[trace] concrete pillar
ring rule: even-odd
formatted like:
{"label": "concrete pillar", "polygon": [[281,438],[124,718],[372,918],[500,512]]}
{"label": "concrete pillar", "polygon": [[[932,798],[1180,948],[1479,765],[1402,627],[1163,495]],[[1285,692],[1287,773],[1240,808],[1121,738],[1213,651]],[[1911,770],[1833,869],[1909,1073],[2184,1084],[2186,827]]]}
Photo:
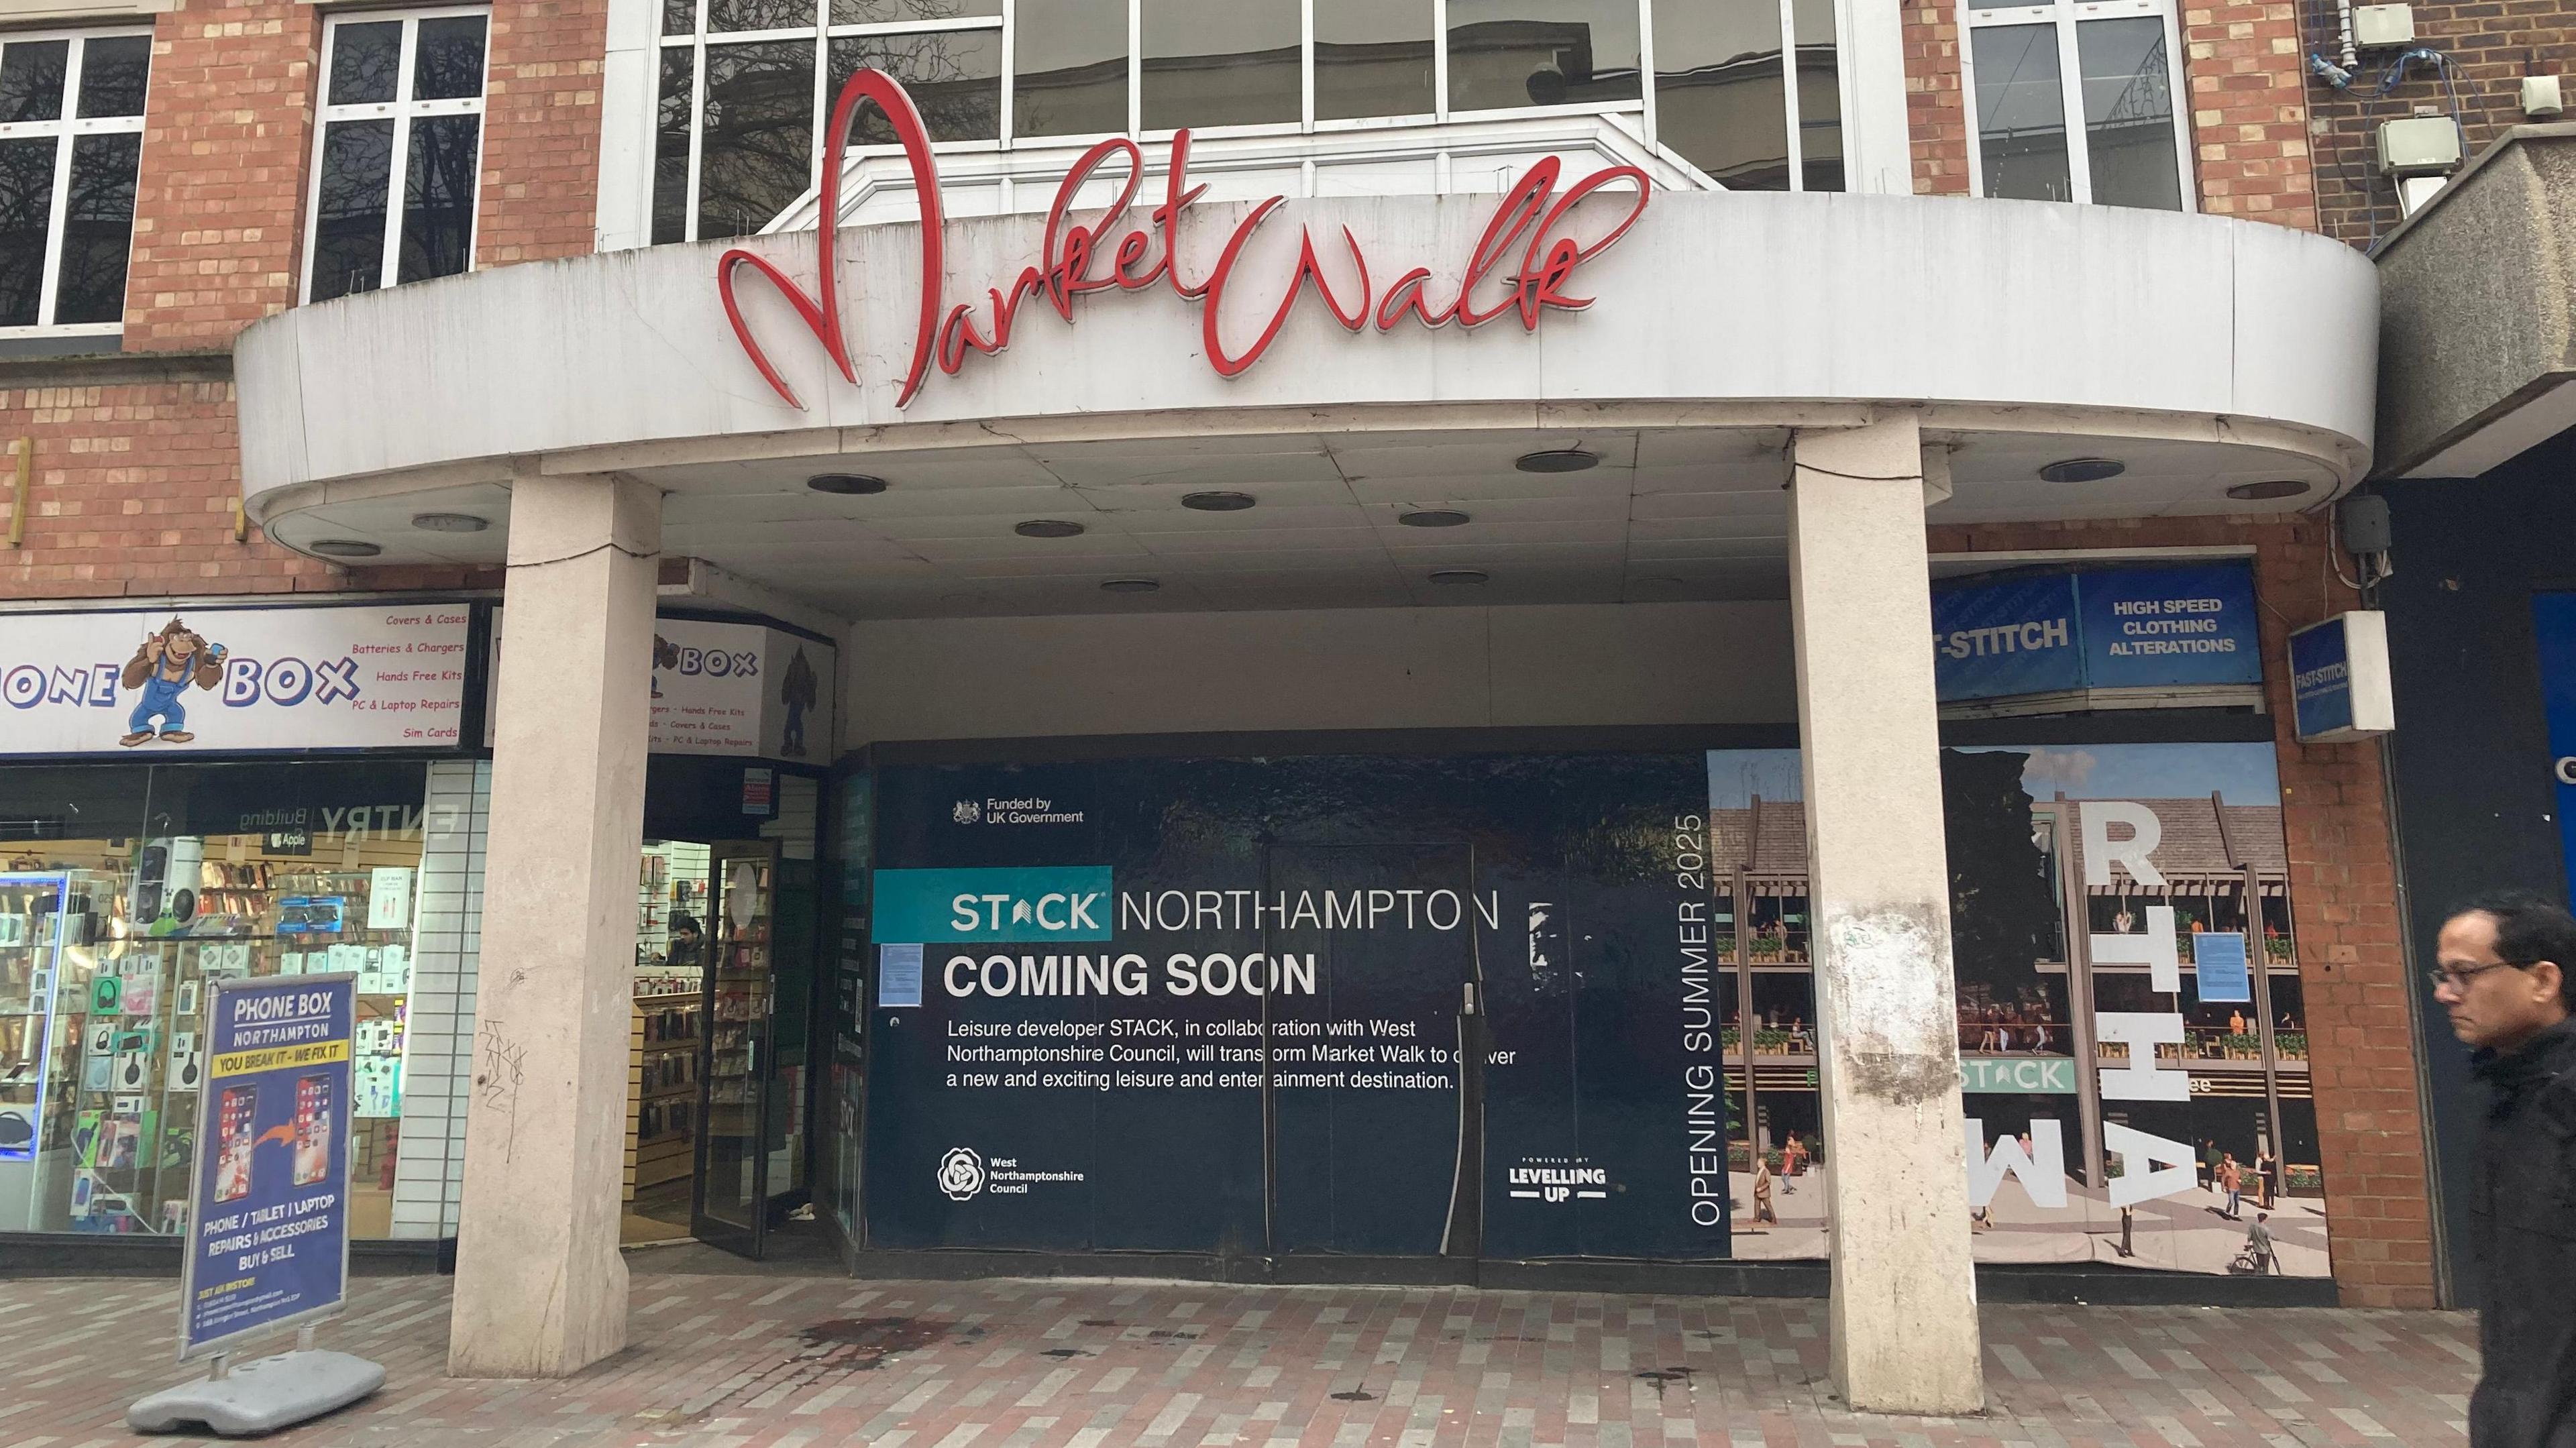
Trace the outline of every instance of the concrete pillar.
{"label": "concrete pillar", "polygon": [[1832,1234],[1830,1327],[1833,1380],[1853,1409],[1938,1415],[1979,1410],[1983,1399],[1964,1160],[1925,534],[1925,462],[1916,418],[1899,412],[1859,429],[1798,432],[1792,446],[1791,583],[1810,871],[1810,926],[1821,1033],[1820,1081]]}
{"label": "concrete pillar", "polygon": [[513,486],[483,909],[480,969],[449,1367],[453,1376],[565,1376],[621,1349],[626,1340],[627,1272],[619,1254],[637,868],[642,826],[660,504],[658,492],[623,478],[524,476]]}

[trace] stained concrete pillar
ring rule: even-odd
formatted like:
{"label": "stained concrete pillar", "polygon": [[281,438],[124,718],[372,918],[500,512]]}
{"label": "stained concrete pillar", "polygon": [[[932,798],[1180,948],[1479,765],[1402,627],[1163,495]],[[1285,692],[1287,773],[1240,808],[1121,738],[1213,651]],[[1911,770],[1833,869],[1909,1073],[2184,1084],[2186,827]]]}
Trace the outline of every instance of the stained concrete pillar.
{"label": "stained concrete pillar", "polygon": [[621,1349],[626,1340],[627,1272],[619,1253],[637,867],[642,830],[660,499],[648,486],[612,477],[521,477],[512,491],[503,641],[495,674],[497,705],[477,1003],[449,1368],[457,1376],[531,1377],[568,1375]]}
{"label": "stained concrete pillar", "polygon": [[[1896,412],[1860,429],[1799,431],[1792,445],[1791,585],[1810,873],[1810,933],[1820,1025],[1820,1082],[1832,1237],[1830,1323],[1832,1375],[1847,1404],[1860,1410],[1940,1414],[1977,1411],[1983,1400],[1964,1158],[1925,532],[1926,464],[1915,416]],[[1935,460],[1936,487],[1947,484],[1947,466]]]}

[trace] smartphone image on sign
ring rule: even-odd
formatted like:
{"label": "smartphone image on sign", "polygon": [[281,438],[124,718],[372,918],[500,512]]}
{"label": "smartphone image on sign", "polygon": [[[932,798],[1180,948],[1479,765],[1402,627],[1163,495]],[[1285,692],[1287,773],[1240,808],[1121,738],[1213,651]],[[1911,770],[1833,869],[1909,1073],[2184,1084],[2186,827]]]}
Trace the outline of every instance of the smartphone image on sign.
{"label": "smartphone image on sign", "polygon": [[256,1085],[245,1084],[225,1087],[220,1096],[218,1112],[219,1154],[215,1179],[215,1198],[219,1201],[238,1200],[250,1194],[252,1183],[252,1166],[257,1097]]}
{"label": "smartphone image on sign", "polygon": [[297,1100],[294,1127],[293,1184],[306,1187],[325,1180],[330,1171],[333,1116],[329,1077],[316,1074],[299,1077],[297,1084]]}

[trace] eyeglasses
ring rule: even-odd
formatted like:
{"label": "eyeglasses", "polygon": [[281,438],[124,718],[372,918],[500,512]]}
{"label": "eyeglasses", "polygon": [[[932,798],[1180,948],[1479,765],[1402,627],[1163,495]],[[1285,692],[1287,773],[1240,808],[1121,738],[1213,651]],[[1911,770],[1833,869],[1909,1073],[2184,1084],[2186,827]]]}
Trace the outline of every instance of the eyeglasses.
{"label": "eyeglasses", "polygon": [[2437,992],[2447,985],[2465,991],[2474,978],[2494,970],[2514,967],[2512,962],[2497,962],[2463,969],[2433,968],[2424,973],[2427,980]]}

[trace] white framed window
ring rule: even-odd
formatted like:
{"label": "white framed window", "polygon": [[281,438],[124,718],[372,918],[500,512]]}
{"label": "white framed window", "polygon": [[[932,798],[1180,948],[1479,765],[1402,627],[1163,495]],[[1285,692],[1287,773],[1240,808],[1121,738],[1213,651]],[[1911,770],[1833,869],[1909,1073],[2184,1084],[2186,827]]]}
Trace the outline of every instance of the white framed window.
{"label": "white framed window", "polygon": [[322,102],[308,212],[304,300],[316,302],[390,285],[461,273],[471,268],[482,138],[489,10],[482,8],[447,8],[334,16],[327,22],[322,59]]}
{"label": "white framed window", "polygon": [[12,33],[0,39],[0,327],[10,335],[115,335],[122,327],[151,46],[149,29]]}
{"label": "white framed window", "polygon": [[1973,0],[1961,0],[1963,87],[1972,99],[1976,133],[1970,151],[1971,185],[1978,195],[2181,210],[2195,209],[2187,112],[2176,101],[2188,97],[2172,0],[2055,0],[2051,3],[1977,8]]}
{"label": "white framed window", "polygon": [[[1632,113],[1652,140],[1662,94],[1666,143],[1730,187],[1840,189],[1840,91],[1833,0],[662,0],[650,235],[654,244],[756,233],[818,181],[828,107],[843,80],[863,63],[896,76],[913,96],[938,147],[998,149],[1122,134],[1308,132],[1539,113]],[[858,144],[891,144],[881,117],[860,124]]]}

